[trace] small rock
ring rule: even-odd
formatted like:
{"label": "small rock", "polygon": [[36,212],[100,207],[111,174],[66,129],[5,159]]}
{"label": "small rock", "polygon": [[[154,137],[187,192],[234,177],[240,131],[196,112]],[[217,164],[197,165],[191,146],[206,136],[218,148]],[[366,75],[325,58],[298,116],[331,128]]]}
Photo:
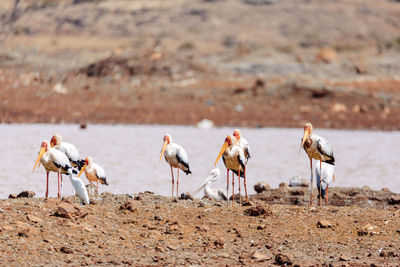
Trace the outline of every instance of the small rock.
{"label": "small rock", "polygon": [[279,265],[292,265],[292,261],[289,257],[289,256],[282,254],[281,255],[280,253],[275,256],[275,263]]}
{"label": "small rock", "polygon": [[268,183],[262,182],[260,182],[254,185],[254,190],[258,193],[263,193],[261,192],[266,191],[270,189],[270,185]]}
{"label": "small rock", "polygon": [[135,207],[135,205],[132,201],[128,200],[130,201],[127,201],[120,206],[120,210],[124,211],[125,212],[133,212],[137,211],[137,207]]}
{"label": "small rock", "polygon": [[189,200],[194,200],[193,195],[192,197],[191,193],[183,193],[180,195],[180,199]]}
{"label": "small rock", "polygon": [[4,225],[6,226],[2,226],[2,229],[5,231],[12,231],[14,228],[8,225]]}
{"label": "small rock", "polygon": [[332,228],[332,225],[330,221],[326,220],[320,220],[319,222],[318,220],[317,227],[320,228]]}
{"label": "small rock", "polygon": [[154,215],[154,220],[161,221],[162,221],[162,217],[156,215],[155,217]]}
{"label": "small rock", "polygon": [[206,225],[203,225],[199,227],[200,230],[204,232],[206,232],[210,231],[210,227]]}
{"label": "small rock", "polygon": [[272,215],[272,212],[269,206],[261,205],[257,205],[257,206],[249,208],[245,210],[244,209],[244,214],[248,216],[257,216],[264,215],[268,216]]}
{"label": "small rock", "polygon": [[336,113],[345,112],[348,110],[346,106],[347,105],[345,105],[342,103],[334,103],[331,107],[331,111]]}
{"label": "small rock", "polygon": [[336,50],[332,49],[334,48],[327,47],[326,48],[322,48],[317,54],[315,58],[315,61],[318,62],[322,62],[328,64],[329,64],[338,60],[338,56]]}
{"label": "small rock", "polygon": [[24,191],[20,193],[17,196],[17,198],[33,198],[35,196],[35,192],[31,191]]}
{"label": "small rock", "polygon": [[10,199],[14,199],[17,198],[17,194],[10,194],[8,198]]}
{"label": "small rock", "polygon": [[52,90],[54,92],[60,94],[67,94],[68,90],[62,83],[57,83]]}
{"label": "small rock", "polygon": [[256,251],[252,256],[252,258],[258,261],[263,261],[268,260],[272,257],[269,257],[269,256],[258,251]]}
{"label": "small rock", "polygon": [[221,252],[219,255],[219,257],[224,258],[230,258],[230,254],[226,252]]}
{"label": "small rock", "polygon": [[252,206],[255,204],[253,202],[249,200],[250,201],[247,201],[243,202],[242,206]]}
{"label": "small rock", "polygon": [[27,215],[27,219],[30,221],[36,223],[40,223],[44,221],[40,218],[33,215],[29,215],[31,214]]}
{"label": "small rock", "polygon": [[308,187],[310,183],[309,179],[300,177],[299,176],[295,176],[291,178],[289,183],[289,187]]}
{"label": "small rock", "polygon": [[341,261],[350,261],[351,259],[351,257],[347,255],[341,255],[339,259]]}
{"label": "small rock", "polygon": [[391,205],[395,205],[400,204],[400,194],[396,194],[398,195],[391,196],[388,201],[388,204]]}
{"label": "small rock", "polygon": [[283,182],[279,184],[279,188],[283,190],[288,190],[289,188],[288,184],[284,182]]}
{"label": "small rock", "polygon": [[371,188],[369,186],[365,185],[362,187],[362,190],[367,191],[371,191]]}
{"label": "small rock", "polygon": [[60,251],[67,254],[72,254],[73,252],[73,250],[71,248],[64,246],[60,248]]}
{"label": "small rock", "polygon": [[357,231],[358,236],[365,236],[370,235],[370,236],[378,234],[378,232],[374,229],[377,229],[377,226],[374,226],[370,224],[368,224],[366,225]]}
{"label": "small rock", "polygon": [[75,218],[81,218],[85,217],[88,213],[82,209],[78,206],[70,203],[64,202],[62,202],[58,205],[56,213],[53,215],[57,216],[70,219]]}

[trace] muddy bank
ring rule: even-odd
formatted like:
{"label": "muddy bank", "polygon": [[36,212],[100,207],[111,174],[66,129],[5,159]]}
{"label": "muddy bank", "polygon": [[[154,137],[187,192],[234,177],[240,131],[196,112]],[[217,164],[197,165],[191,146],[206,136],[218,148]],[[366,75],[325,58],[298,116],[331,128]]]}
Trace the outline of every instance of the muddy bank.
{"label": "muddy bank", "polygon": [[316,1],[192,1],[186,0],[156,1],[114,1],[110,0],[88,1],[20,1],[6,0],[0,12],[0,48],[0,122],[41,122],[166,124],[194,125],[205,118],[214,121],[217,126],[278,127],[298,127],[311,120],[316,127],[333,128],[400,130],[399,55],[400,4],[395,1],[325,1],[323,5]]}
{"label": "muddy bank", "polygon": [[395,265],[399,262],[400,238],[400,215],[398,205],[389,205],[384,208],[370,208],[338,206],[316,207],[275,204],[271,206],[257,196],[252,196],[253,206],[227,206],[223,203],[207,200],[173,200],[167,197],[156,196],[151,193],[141,193],[134,196],[104,193],[94,203],[82,208],[75,205],[53,199],[48,200],[19,198],[0,201],[0,227],[1,235],[0,248],[3,264],[15,265],[28,263],[36,265],[127,265],[148,264],[152,265],[229,264],[291,264],[301,266],[321,264],[360,266],[371,265]]}

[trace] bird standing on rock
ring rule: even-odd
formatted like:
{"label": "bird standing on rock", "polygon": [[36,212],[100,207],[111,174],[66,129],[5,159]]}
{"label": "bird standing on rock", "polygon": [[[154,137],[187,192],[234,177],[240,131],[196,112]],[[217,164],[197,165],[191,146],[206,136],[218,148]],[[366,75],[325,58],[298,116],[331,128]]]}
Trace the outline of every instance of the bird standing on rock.
{"label": "bird standing on rock", "polygon": [[[308,122],[304,127],[304,133],[301,144],[308,156],[310,161],[311,176],[310,191],[311,191],[310,198],[310,206],[312,203],[312,198],[313,176],[312,159],[320,160],[320,173],[322,173],[322,161],[328,164],[335,165],[335,159],[333,154],[333,150],[331,144],[325,138],[320,136],[313,133],[313,128],[312,124]],[[321,182],[320,184],[319,204],[321,205]]]}
{"label": "bird standing on rock", "polygon": [[191,174],[188,157],[186,151],[181,146],[177,144],[172,142],[172,137],[168,134],[166,134],[163,139],[163,145],[161,150],[160,161],[164,154],[165,159],[171,168],[172,182],[172,198],[174,191],[174,182],[173,167],[177,169],[177,188],[176,193],[178,197],[179,179],[179,168],[187,174],[185,175]]}
{"label": "bird standing on rock", "polygon": [[48,198],[48,194],[49,174],[50,171],[58,173],[58,198],[62,197],[61,196],[60,189],[60,173],[67,174],[72,174],[73,170],[72,171],[72,166],[68,158],[65,154],[58,150],[51,148],[50,143],[46,140],[42,142],[40,151],[35,164],[33,170],[34,171],[39,162],[43,164],[47,174],[46,193],[46,199]]}
{"label": "bird standing on rock", "polygon": [[246,194],[246,202],[248,201],[246,185],[246,178],[245,165],[246,159],[243,148],[239,146],[238,147],[236,138],[232,135],[228,135],[225,139],[224,143],[215,162],[215,167],[221,155],[222,156],[224,164],[227,170],[227,186],[226,190],[228,196],[229,184],[229,170],[233,171],[232,172],[232,201],[233,199],[232,206],[234,201],[234,174],[238,175],[239,181],[239,194],[241,199],[240,177],[244,177],[245,190]]}
{"label": "bird standing on rock", "polygon": [[104,169],[99,165],[96,163],[94,163],[92,157],[88,156],[84,161],[84,164],[78,176],[79,177],[84,171],[86,176],[90,183],[95,182],[97,183],[97,187],[96,192],[98,195],[98,190],[99,180],[101,184],[103,184],[108,185]]}

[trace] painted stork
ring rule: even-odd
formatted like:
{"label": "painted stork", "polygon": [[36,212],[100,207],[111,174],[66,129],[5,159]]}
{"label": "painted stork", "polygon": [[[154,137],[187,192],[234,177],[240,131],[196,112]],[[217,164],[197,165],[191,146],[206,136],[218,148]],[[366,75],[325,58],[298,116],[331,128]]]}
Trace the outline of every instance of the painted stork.
{"label": "painted stork", "polygon": [[[322,198],[325,199],[325,205],[328,205],[328,191],[330,183],[335,180],[334,171],[334,165],[329,164],[324,162],[321,163],[322,168],[323,169],[321,169],[316,166],[314,167],[315,169],[316,179],[318,191],[320,192]],[[322,174],[321,176],[321,172],[322,170]]]}
{"label": "painted stork", "polygon": [[[312,198],[313,176],[312,159],[320,160],[320,172],[322,172],[322,162],[329,163],[327,164],[335,165],[335,161],[331,144],[325,138],[320,136],[313,133],[313,128],[311,123],[306,123],[304,127],[304,133],[301,144],[308,156],[310,161],[311,177],[310,190],[311,194],[310,195],[310,206],[312,203]],[[320,189],[319,200],[321,205],[321,187]]]}
{"label": "painted stork", "polygon": [[46,199],[48,198],[48,194],[49,174],[50,171],[58,173],[58,198],[62,197],[61,196],[60,191],[60,173],[67,174],[73,174],[72,166],[66,155],[60,151],[55,149],[51,148],[48,141],[42,141],[41,148],[39,153],[35,164],[33,170],[34,171],[39,162],[43,165],[45,169],[47,174],[46,191]]}
{"label": "painted stork", "polygon": [[67,142],[63,142],[62,137],[61,135],[56,133],[52,137],[50,143],[51,147],[58,150],[62,152],[67,156],[73,167],[78,167],[79,171],[84,164],[84,161],[80,156],[79,152],[76,147],[72,144]]}
{"label": "painted stork", "polygon": [[246,160],[246,165],[250,156],[250,151],[249,144],[247,140],[241,136],[241,134],[240,130],[236,129],[235,129],[233,133],[233,135],[236,139],[237,140],[237,144],[243,148]]}
{"label": "painted stork", "polygon": [[174,186],[174,182],[173,167],[177,169],[177,188],[176,192],[178,197],[179,179],[179,169],[186,173],[186,175],[191,174],[188,157],[186,152],[181,146],[177,144],[172,142],[172,137],[168,134],[166,134],[163,139],[163,144],[160,157],[160,162],[163,155],[164,155],[165,159],[171,168],[172,182],[172,196],[173,198]]}
{"label": "painted stork", "polygon": [[[224,143],[215,162],[215,167],[221,155],[222,156],[224,164],[227,170],[227,194],[228,196],[229,184],[229,170],[233,171],[232,172],[232,199],[234,202],[234,174],[238,175],[239,181],[239,189],[240,201],[241,199],[240,177],[244,177],[244,181],[246,197],[246,203],[248,200],[246,185],[246,171],[245,164],[246,160],[245,156],[244,151],[241,146],[236,145],[237,141],[233,135],[228,135],[225,139]],[[233,201],[232,204],[233,206]]]}
{"label": "painted stork", "polygon": [[209,198],[215,200],[228,200],[225,190],[218,188],[211,188],[211,184],[212,182],[216,182],[219,178],[220,174],[220,170],[217,168],[213,168],[210,173],[206,179],[203,183],[198,189],[195,193],[196,195],[203,187],[204,189],[204,195]]}
{"label": "painted stork", "polygon": [[99,180],[101,184],[103,184],[108,185],[104,169],[99,165],[96,163],[94,163],[92,157],[88,156],[84,161],[84,165],[83,165],[79,174],[78,173],[78,178],[84,171],[86,176],[90,183],[95,182],[97,183],[97,189],[96,191],[98,195],[98,190]]}

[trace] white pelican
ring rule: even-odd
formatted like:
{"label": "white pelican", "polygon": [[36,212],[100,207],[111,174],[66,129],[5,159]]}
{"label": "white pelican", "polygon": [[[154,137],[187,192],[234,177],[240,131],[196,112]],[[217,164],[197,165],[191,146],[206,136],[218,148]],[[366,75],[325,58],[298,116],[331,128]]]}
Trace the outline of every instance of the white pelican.
{"label": "white pelican", "polygon": [[243,148],[244,149],[244,153],[246,158],[246,165],[247,163],[247,162],[250,157],[250,151],[249,144],[247,140],[241,136],[241,134],[240,130],[236,129],[235,129],[233,133],[233,135],[236,139],[237,140],[237,144]]}
{"label": "white pelican", "polygon": [[168,134],[166,134],[163,139],[163,144],[160,157],[160,162],[163,155],[164,155],[165,159],[170,165],[171,169],[172,181],[172,197],[174,190],[174,182],[173,167],[177,169],[177,188],[176,192],[178,197],[179,177],[179,168],[187,174],[185,175],[191,174],[188,157],[186,152],[181,146],[177,144],[172,142],[172,137]]}
{"label": "white pelican", "polygon": [[83,171],[85,171],[86,178],[88,179],[90,183],[95,182],[97,183],[97,189],[96,191],[98,195],[98,190],[99,180],[101,184],[109,185],[108,184],[106,180],[106,177],[104,169],[99,165],[93,162],[93,158],[88,156],[84,161],[84,164],[78,176],[79,178]]}
{"label": "white pelican", "polygon": [[316,167],[315,168],[316,179],[318,191],[320,192],[322,198],[325,199],[325,203],[327,206],[328,202],[328,191],[330,183],[335,180],[334,171],[334,165],[328,164],[324,162],[323,161],[321,165],[322,167],[322,175],[320,174],[321,172],[320,168]]}
{"label": "white pelican", "polygon": [[58,150],[62,152],[67,156],[73,167],[78,167],[79,171],[84,164],[84,160],[80,158],[80,156],[79,152],[76,147],[72,144],[71,143],[63,142],[62,137],[61,135],[56,133],[52,137],[50,143],[51,147]]}
{"label": "white pelican", "polygon": [[[306,123],[304,127],[304,133],[301,144],[301,147],[303,147],[307,154],[310,160],[311,178],[310,191],[311,189],[310,202],[310,206],[312,203],[312,198],[313,176],[312,159],[320,160],[320,172],[322,168],[322,162],[325,162],[334,166],[335,162],[332,146],[330,144],[325,138],[315,134],[313,134],[313,128],[311,123]],[[321,192],[319,195],[320,201],[321,205]]]}
{"label": "white pelican", "polygon": [[[246,159],[242,148],[236,144],[237,141],[233,135],[228,135],[225,140],[225,141],[215,162],[215,167],[221,155],[222,156],[224,164],[227,170],[227,194],[228,196],[229,182],[229,170],[233,171],[232,176],[232,199],[234,202],[234,172],[238,176],[239,180],[239,194],[241,200],[241,193],[240,195],[241,190],[240,185],[240,177],[244,177],[245,188],[246,188],[245,167],[245,163]],[[246,193],[246,201],[248,201],[247,192]],[[233,201],[232,204],[233,206]]]}
{"label": "white pelican", "polygon": [[72,174],[73,170],[72,171],[72,166],[66,155],[60,151],[57,150],[50,147],[49,141],[42,141],[41,148],[35,164],[33,170],[33,172],[40,161],[43,165],[47,173],[46,194],[46,199],[48,198],[48,194],[49,174],[50,171],[58,173],[58,198],[60,198],[60,173],[68,174]]}
{"label": "white pelican", "polygon": [[74,192],[74,197],[77,193],[83,203],[84,202],[87,206],[90,202],[90,201],[87,190],[85,185],[81,179],[75,176],[72,173],[69,175],[72,186],[73,184]]}
{"label": "white pelican", "polygon": [[203,187],[204,189],[204,195],[209,198],[216,200],[228,200],[225,190],[218,188],[219,189],[211,188],[211,183],[217,181],[220,175],[220,170],[217,168],[213,168],[210,173],[206,179],[203,183],[198,189],[195,193],[195,194],[199,192]]}

